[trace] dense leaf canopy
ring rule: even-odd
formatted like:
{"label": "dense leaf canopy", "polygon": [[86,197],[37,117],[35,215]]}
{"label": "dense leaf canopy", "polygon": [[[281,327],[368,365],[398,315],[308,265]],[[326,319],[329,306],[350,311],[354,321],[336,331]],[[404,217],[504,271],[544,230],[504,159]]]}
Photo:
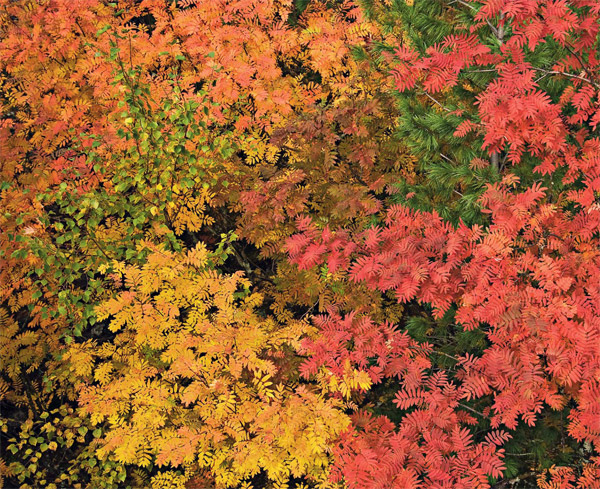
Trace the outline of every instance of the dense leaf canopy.
{"label": "dense leaf canopy", "polygon": [[0,0],[0,488],[213,488],[482,489],[487,488],[600,489],[600,273],[600,4],[593,0],[145,0]]}

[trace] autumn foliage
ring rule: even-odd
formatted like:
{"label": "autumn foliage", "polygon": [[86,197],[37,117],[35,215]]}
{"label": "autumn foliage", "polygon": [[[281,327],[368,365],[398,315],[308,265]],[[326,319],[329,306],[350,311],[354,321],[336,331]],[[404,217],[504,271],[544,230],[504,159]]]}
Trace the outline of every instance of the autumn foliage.
{"label": "autumn foliage", "polygon": [[0,0],[0,429],[0,487],[155,488],[240,488],[457,489],[528,487],[547,489],[600,488],[600,96],[600,5],[594,0],[395,1],[379,0],[124,0],[113,3],[96,0]]}

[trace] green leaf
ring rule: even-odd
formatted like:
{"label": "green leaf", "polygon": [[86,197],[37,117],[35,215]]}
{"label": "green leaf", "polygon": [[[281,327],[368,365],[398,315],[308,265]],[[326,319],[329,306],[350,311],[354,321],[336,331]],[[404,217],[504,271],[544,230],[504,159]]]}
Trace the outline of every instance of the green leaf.
{"label": "green leaf", "polygon": [[109,25],[107,25],[103,27],[96,32],[96,37],[99,37],[110,29],[111,26]]}

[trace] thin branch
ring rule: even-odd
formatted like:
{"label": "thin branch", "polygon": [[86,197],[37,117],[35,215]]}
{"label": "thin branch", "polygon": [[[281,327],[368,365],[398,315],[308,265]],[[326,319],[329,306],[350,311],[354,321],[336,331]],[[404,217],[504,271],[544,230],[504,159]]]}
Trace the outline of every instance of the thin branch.
{"label": "thin branch", "polygon": [[317,305],[319,303],[319,299],[317,299],[315,303],[305,312],[301,318],[302,321],[310,312],[314,310],[314,309]]}
{"label": "thin branch", "polygon": [[110,257],[108,255],[100,245],[95,238],[95,237],[90,234],[88,234],[89,237],[96,246],[99,251],[110,261],[114,260]]}
{"label": "thin branch", "polygon": [[600,85],[589,79],[581,76],[559,71],[553,70],[547,70],[542,68],[534,67],[535,70],[544,73],[548,75],[560,75],[565,76],[571,78],[580,80],[590,84],[599,89],[600,89]]}
{"label": "thin branch", "polygon": [[448,4],[452,5],[450,4],[454,3],[458,3],[471,9],[472,10],[477,10],[476,8],[469,4],[461,0],[454,0]]}
{"label": "thin branch", "polygon": [[453,160],[442,153],[439,153],[440,156],[447,161],[455,165],[456,165],[456,161],[455,163]]}
{"label": "thin branch", "polygon": [[547,73],[544,74],[540,77],[535,80],[534,81],[535,85],[536,84],[543,79],[548,76],[550,75]]}
{"label": "thin branch", "polygon": [[568,44],[565,44],[565,47],[572,55],[576,57],[580,64],[583,70],[587,73],[591,80],[593,78],[592,74],[586,66],[583,60],[578,53],[573,50],[574,48]]}
{"label": "thin branch", "polygon": [[498,29],[487,19],[486,18],[486,22],[493,32],[495,36],[499,39],[500,39],[501,35]]}
{"label": "thin branch", "polygon": [[460,403],[458,403],[460,407],[461,407],[474,413],[486,419],[489,419],[489,417],[482,413],[464,404]]}
{"label": "thin branch", "polygon": [[444,356],[457,362],[459,362],[461,361],[457,358],[451,355],[447,354],[446,353],[441,351],[435,350],[434,352],[437,354]]}
{"label": "thin branch", "polygon": [[428,91],[424,91],[424,94],[431,100],[436,104],[446,111],[449,112],[451,112],[451,110],[444,106],[427,92]]}

